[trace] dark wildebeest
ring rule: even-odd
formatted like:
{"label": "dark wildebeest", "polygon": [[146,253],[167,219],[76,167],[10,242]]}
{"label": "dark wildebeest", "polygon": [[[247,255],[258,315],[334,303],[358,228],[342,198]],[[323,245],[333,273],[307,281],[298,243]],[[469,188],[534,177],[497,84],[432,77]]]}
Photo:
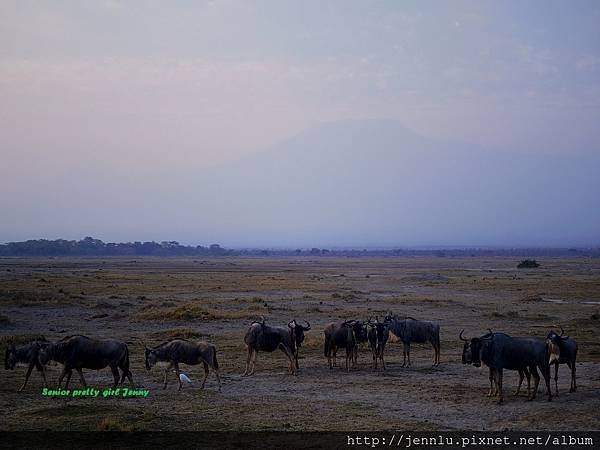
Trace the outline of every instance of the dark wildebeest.
{"label": "dark wildebeest", "polygon": [[349,361],[351,361],[353,368],[357,364],[358,343],[368,341],[365,323],[357,320],[349,320],[341,323],[331,323],[326,326],[324,330],[325,337],[324,344],[324,354],[328,359],[329,368],[332,369],[336,364],[337,348],[343,348],[346,350],[346,370],[349,371]]}
{"label": "dark wildebeest", "polygon": [[384,349],[389,337],[389,324],[384,322],[379,321],[378,316],[375,323],[373,323],[369,320],[367,323],[370,328],[368,332],[368,338],[370,347],[372,351],[373,361],[373,368],[377,371],[378,360],[381,360],[383,370],[385,370]]}
{"label": "dark wildebeest", "polygon": [[490,383],[495,383],[498,391],[499,398],[498,403],[503,403],[503,369],[511,370],[528,369],[535,379],[535,385],[529,400],[533,400],[536,396],[540,378],[536,369],[539,368],[546,382],[548,401],[552,398],[549,382],[549,364],[548,360],[549,352],[548,346],[544,340],[534,338],[512,337],[503,333],[491,332],[483,336],[470,339],[462,338],[463,329],[458,337],[465,342],[463,349],[462,360],[464,364],[471,364],[479,368],[482,362],[490,368]]}
{"label": "dark wildebeest", "polygon": [[179,364],[196,365],[202,363],[204,367],[204,378],[202,382],[201,389],[203,389],[209,373],[209,366],[214,370],[219,386],[219,391],[221,391],[221,382],[219,374],[219,365],[217,359],[215,346],[206,342],[194,342],[178,338],[164,343],[152,348],[145,347],[145,365],[147,370],[150,370],[157,362],[162,361],[168,362],[164,375],[164,384],[163,389],[167,388],[167,376],[170,370],[174,369],[179,382],[179,390],[183,389],[180,374]]}
{"label": "dark wildebeest", "polygon": [[[531,373],[527,367],[517,368],[519,375],[519,384],[514,394],[515,396],[519,395],[521,387],[525,377],[527,378],[527,388],[528,398],[531,394]],[[489,376],[490,388],[487,395],[489,397],[494,397],[499,395],[499,392],[496,377],[496,372],[489,366]],[[463,364],[471,363],[472,359],[470,356],[470,349],[467,348],[470,341],[462,337],[464,330],[462,330],[459,336],[460,339],[466,342],[463,349],[463,356],[462,360]],[[492,337],[493,333],[490,329],[487,334],[478,339],[484,339]],[[539,377],[537,374],[537,369],[535,369],[535,376]]]}
{"label": "dark wildebeest", "polygon": [[439,324],[434,322],[417,320],[411,317],[401,318],[390,313],[385,317],[385,322],[389,324],[389,331],[399,338],[403,343],[403,362],[402,367],[410,367],[410,346],[411,342],[420,343],[430,342],[434,350],[434,366],[440,365],[440,328]]}
{"label": "dark wildebeest", "polygon": [[17,363],[28,364],[24,382],[17,392],[23,391],[34,367],[40,372],[44,382],[44,386],[47,386],[47,382],[45,374],[44,368],[39,362],[38,357],[40,348],[45,347],[51,343],[42,337],[23,345],[17,346],[10,342],[5,353],[5,370],[14,370]]}
{"label": "dark wildebeest", "polygon": [[290,361],[289,372],[296,375],[299,368],[298,359],[299,348],[304,340],[304,333],[310,330],[310,324],[306,321],[306,326],[298,325],[295,319],[289,322],[287,327],[270,326],[265,324],[265,320],[263,317],[261,321],[253,321],[250,326],[244,338],[248,353],[245,371],[243,376],[249,376],[254,374],[256,358],[259,351],[272,352],[280,348]]}
{"label": "dark wildebeest", "polygon": [[549,363],[555,365],[555,396],[559,395],[557,382],[558,374],[559,364],[567,364],[571,371],[571,383],[569,392],[576,392],[576,360],[578,348],[577,342],[568,336],[564,336],[564,331],[561,326],[561,334],[559,335],[551,330],[547,337],[547,342],[550,347],[550,352]]}
{"label": "dark wildebeest", "polygon": [[66,337],[56,343],[47,345],[39,350],[39,361],[44,367],[51,359],[63,364],[63,370],[58,381],[59,389],[65,374],[67,377],[65,387],[67,389],[74,368],[77,371],[83,386],[88,387],[83,375],[82,368],[99,370],[110,366],[114,379],[113,390],[119,383],[119,367],[122,372],[121,381],[122,385],[126,376],[133,387],[132,373],[129,369],[129,353],[127,345],[123,342],[113,339],[99,340],[80,335]]}

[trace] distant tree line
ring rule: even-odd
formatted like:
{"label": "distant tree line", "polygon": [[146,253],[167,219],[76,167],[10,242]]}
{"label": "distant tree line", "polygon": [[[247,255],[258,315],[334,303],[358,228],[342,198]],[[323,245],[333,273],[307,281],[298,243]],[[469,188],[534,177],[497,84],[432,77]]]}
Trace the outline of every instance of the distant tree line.
{"label": "distant tree line", "polygon": [[125,255],[156,256],[223,256],[232,254],[231,250],[224,249],[219,244],[213,244],[207,247],[203,246],[184,246],[175,241],[165,241],[158,243],[153,241],[147,242],[106,243],[101,240],[90,237],[86,237],[80,241],[59,239],[55,240],[42,239],[19,242],[11,242],[0,246],[0,256],[118,256]]}
{"label": "distant tree line", "polygon": [[42,239],[8,243],[0,245],[0,256],[165,256],[299,256],[322,257],[359,257],[364,256],[401,257],[467,257],[496,256],[519,257],[583,256],[588,257],[600,257],[600,248],[445,248],[417,249],[413,248],[379,249],[328,249],[315,247],[303,249],[299,248],[293,249],[226,249],[217,244],[206,246],[195,246],[183,245],[176,241],[148,242],[106,243],[101,240],[90,237],[86,237],[80,241],[63,239],[51,240]]}

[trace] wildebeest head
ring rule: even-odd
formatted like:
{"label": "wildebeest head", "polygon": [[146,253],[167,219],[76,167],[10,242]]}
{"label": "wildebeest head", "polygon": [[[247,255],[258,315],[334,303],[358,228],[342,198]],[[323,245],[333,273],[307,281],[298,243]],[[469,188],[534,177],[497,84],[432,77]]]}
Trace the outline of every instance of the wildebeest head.
{"label": "wildebeest head", "polygon": [[549,363],[553,363],[555,361],[559,361],[560,357],[560,346],[561,342],[569,338],[569,336],[564,336],[564,331],[561,326],[561,334],[559,335],[553,330],[551,330],[547,337],[546,342],[548,347],[549,353]]}
{"label": "wildebeest head", "polygon": [[484,343],[492,338],[493,334],[491,332],[482,337],[476,337],[469,340],[463,337],[464,328],[460,333],[459,337],[464,343],[462,357],[462,364],[471,364],[476,367],[481,367],[481,351]]}
{"label": "wildebeest head", "polygon": [[306,325],[307,326],[303,326],[297,323],[295,319],[294,319],[288,323],[288,326],[291,330],[294,335],[295,340],[297,348],[300,348],[302,343],[305,339],[304,332],[309,331],[311,327],[309,322],[305,321]]}
{"label": "wildebeest head", "polygon": [[367,325],[371,327],[375,332],[376,339],[377,343],[383,342],[386,329],[388,329],[391,321],[385,321],[381,322],[377,316],[374,323],[370,318],[367,322]]}
{"label": "wildebeest head", "polygon": [[41,365],[44,366],[48,364],[52,357],[51,348],[50,346],[42,346],[39,344],[37,344],[39,349],[38,356],[38,360]]}
{"label": "wildebeest head", "polygon": [[376,317],[375,328],[377,340],[378,344],[379,343],[383,342],[385,330],[389,327],[389,323],[379,321],[378,317]]}
{"label": "wildebeest head", "polygon": [[147,347],[145,347],[145,366],[148,371],[158,362],[158,358],[155,350]]}
{"label": "wildebeest head", "polygon": [[355,320],[352,326],[355,338],[357,342],[365,342],[368,340],[368,336],[367,323],[363,322],[359,320]]}
{"label": "wildebeest head", "polygon": [[13,343],[10,343],[6,349],[5,354],[5,369],[8,370],[14,370],[15,367],[17,362],[16,353],[16,348]]}

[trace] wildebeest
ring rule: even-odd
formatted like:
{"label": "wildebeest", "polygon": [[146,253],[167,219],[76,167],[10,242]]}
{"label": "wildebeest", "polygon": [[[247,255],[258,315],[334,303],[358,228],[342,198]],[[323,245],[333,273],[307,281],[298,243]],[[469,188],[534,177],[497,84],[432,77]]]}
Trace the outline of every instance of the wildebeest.
{"label": "wildebeest", "polygon": [[243,376],[249,376],[254,374],[256,358],[259,351],[272,352],[277,349],[281,349],[290,361],[289,370],[290,374],[296,374],[299,368],[298,359],[298,355],[301,345],[305,338],[304,333],[310,330],[310,323],[305,321],[306,326],[299,325],[295,319],[291,320],[286,327],[281,327],[266,325],[263,317],[261,321],[253,321],[245,335],[244,340],[248,351],[245,371]]}
{"label": "wildebeest", "polygon": [[[528,398],[531,394],[531,373],[527,367],[517,368],[519,375],[519,381],[518,386],[514,394],[516,397],[520,392],[520,390],[525,377],[527,378],[527,390]],[[492,397],[498,396],[499,392],[496,377],[496,373],[493,368],[489,367],[489,377],[490,387],[487,396]],[[470,341],[465,339],[462,335],[464,331],[463,329],[458,337],[465,342],[463,350],[463,356],[462,360],[463,364],[472,363],[470,344],[469,346]],[[479,339],[487,339],[493,335],[493,331],[489,330],[489,332],[485,335],[480,337]],[[535,376],[537,376],[537,369],[535,369]]]}
{"label": "wildebeest", "polygon": [[538,367],[545,379],[549,402],[552,397],[550,390],[549,381],[548,345],[543,340],[535,338],[513,337],[503,333],[490,332],[482,336],[469,339],[463,338],[463,329],[458,337],[464,342],[462,357],[463,364],[471,364],[479,368],[482,362],[490,368],[490,390],[493,391],[492,386],[495,382],[499,398],[498,403],[503,403],[503,370],[519,370],[521,378],[518,391],[522,382],[521,370],[525,373],[526,368],[533,376],[536,384],[528,400],[533,400],[536,396],[540,378],[537,371]]}
{"label": "wildebeest", "polygon": [[368,332],[368,338],[373,358],[373,367],[376,371],[378,364],[378,360],[381,360],[383,370],[385,370],[384,349],[389,337],[389,324],[384,322],[379,321],[377,316],[375,324],[369,320],[367,323],[370,328]]}
{"label": "wildebeest", "polygon": [[571,383],[569,392],[576,392],[576,360],[578,348],[577,342],[568,336],[564,336],[564,331],[561,326],[561,334],[559,335],[552,330],[547,337],[547,342],[551,347],[551,353],[549,359],[549,363],[555,365],[555,396],[559,395],[557,382],[558,374],[559,364],[567,364],[571,371]]}
{"label": "wildebeest", "polygon": [[204,378],[202,382],[201,389],[203,389],[209,373],[209,367],[214,370],[219,386],[219,391],[221,391],[221,382],[219,372],[219,366],[216,354],[216,347],[209,343],[201,341],[195,342],[177,338],[152,348],[145,347],[145,366],[148,371],[159,361],[169,362],[165,369],[163,390],[167,388],[167,377],[170,370],[174,369],[179,382],[179,386],[178,390],[182,390],[182,381],[180,375],[179,364],[196,365],[202,363],[204,367]]}
{"label": "wildebeest", "polygon": [[45,347],[51,343],[42,337],[20,346],[15,346],[13,343],[9,343],[5,353],[5,370],[14,370],[17,363],[28,364],[24,382],[17,392],[23,391],[34,367],[40,372],[44,382],[44,386],[47,386],[47,382],[45,374],[44,368],[40,363],[38,359],[40,347],[41,348]]}
{"label": "wildebeest", "polygon": [[63,364],[63,370],[58,381],[59,389],[65,374],[67,377],[65,387],[67,389],[74,368],[77,371],[83,386],[88,387],[83,375],[82,368],[99,370],[109,366],[114,378],[113,390],[119,384],[119,367],[122,372],[120,383],[123,383],[126,376],[133,387],[132,373],[129,368],[129,351],[127,345],[123,342],[112,339],[99,340],[80,335],[66,337],[56,343],[47,345],[39,350],[39,361],[44,367],[51,359]]}
{"label": "wildebeest", "polygon": [[356,320],[349,320],[341,323],[331,323],[326,326],[324,330],[325,339],[324,340],[324,356],[328,358],[329,369],[332,369],[336,364],[337,348],[344,348],[346,351],[346,370],[349,371],[349,361],[351,361],[353,368],[357,364],[358,343],[367,341],[368,339],[365,325],[362,321]]}
{"label": "wildebeest", "polygon": [[410,367],[411,363],[410,358],[410,346],[411,342],[420,343],[430,342],[434,350],[434,366],[440,365],[440,327],[438,323],[427,321],[418,320],[411,317],[401,318],[390,313],[385,317],[385,322],[389,324],[389,331],[399,338],[403,343],[403,362],[402,367]]}

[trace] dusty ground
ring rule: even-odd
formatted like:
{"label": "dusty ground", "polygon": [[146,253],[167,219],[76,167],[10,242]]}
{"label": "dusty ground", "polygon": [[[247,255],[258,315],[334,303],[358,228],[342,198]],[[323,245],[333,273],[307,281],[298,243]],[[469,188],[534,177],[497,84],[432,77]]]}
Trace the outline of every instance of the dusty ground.
{"label": "dusty ground", "polygon": [[[52,340],[76,333],[97,337],[116,337],[129,342],[135,384],[151,389],[148,399],[54,399],[41,397],[42,379],[34,372],[25,392],[16,393],[26,369],[0,372],[0,429],[126,429],[305,430],[452,429],[491,430],[598,429],[600,403],[600,259],[542,259],[539,269],[517,270],[515,258],[293,258],[156,259],[148,258],[66,259],[0,259],[0,326],[3,351],[8,336],[21,340],[41,334]],[[461,364],[460,328],[470,335],[483,333],[488,327],[515,335],[545,336],[549,329],[560,325],[579,342],[578,393],[568,394],[569,378],[567,369],[561,366],[559,382],[562,394],[549,404],[542,393],[532,402],[508,395],[502,407],[487,397],[487,371]],[[340,367],[330,372],[322,353],[323,327],[329,321],[383,315],[388,311],[441,322],[442,333],[442,365],[432,369],[432,349],[421,345],[413,349],[413,368],[400,368],[402,349],[397,343],[387,347],[387,372],[372,372],[367,349],[361,349],[358,368],[346,374]],[[211,373],[205,391],[198,390],[201,368],[183,368],[195,383],[178,394],[174,374],[166,392],[160,388],[161,369],[145,372],[142,343],[156,344],[177,335],[207,340],[217,345],[224,385],[221,394]],[[259,354],[255,376],[242,379],[245,359],[244,334],[249,322],[263,314],[271,324],[283,324],[292,318],[309,320],[313,326],[301,351],[301,371],[297,377],[287,375],[283,353]],[[87,381],[94,387],[106,388],[112,383],[109,369],[97,372],[85,370]],[[518,377],[509,371],[506,376],[507,392],[514,390]],[[50,366],[49,378],[55,384],[60,366]],[[71,388],[79,386],[74,375]]]}

